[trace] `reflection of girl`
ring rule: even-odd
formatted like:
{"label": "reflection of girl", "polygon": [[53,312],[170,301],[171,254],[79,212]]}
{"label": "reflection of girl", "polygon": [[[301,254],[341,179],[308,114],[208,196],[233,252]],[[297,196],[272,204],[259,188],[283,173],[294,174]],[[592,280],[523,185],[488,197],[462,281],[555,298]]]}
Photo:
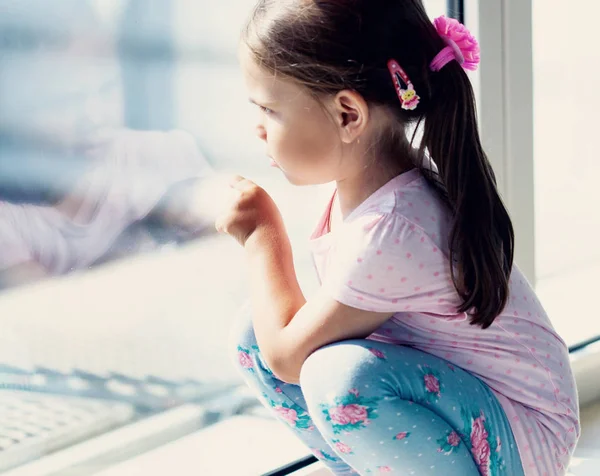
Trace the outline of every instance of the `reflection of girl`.
{"label": "reflection of girl", "polygon": [[[115,133],[86,157],[92,163],[87,171],[79,177],[72,190],[53,206],[5,202],[0,204],[0,267],[4,272],[4,285],[23,281],[26,273],[33,272],[32,278],[47,274],[61,274],[91,265],[103,256],[129,227],[149,215],[173,185],[194,177],[201,177],[209,169],[199,154],[194,139],[182,132],[168,133],[124,130]],[[181,223],[190,228],[203,226],[200,218],[197,222]],[[133,251],[143,244],[134,242],[123,244]],[[176,225],[183,216],[179,214],[171,218],[171,224]]]}
{"label": "reflection of girl", "polygon": [[[231,183],[239,198],[216,224],[245,247],[252,285],[252,322],[243,322],[234,334],[235,358],[245,380],[277,418],[289,426],[336,475],[399,474],[465,476],[564,475],[580,433],[577,394],[566,345],[557,334],[533,290],[513,261],[514,236],[511,221],[500,199],[491,168],[480,143],[472,87],[464,69],[474,69],[479,61],[479,45],[462,24],[442,16],[431,23],[420,0],[288,1],[259,0],[244,35],[239,54],[251,100],[261,109],[255,131],[288,181],[299,185],[336,181],[336,189],[318,224],[310,244],[322,286],[318,294],[306,300],[296,278],[290,242],[277,206],[264,190],[240,176]],[[416,123],[423,125],[421,149],[414,149],[405,132]]]}
{"label": "reflection of girl", "polygon": [[[117,62],[113,54],[110,39],[101,30],[89,5],[83,0],[63,0],[49,9],[46,3],[35,0],[0,0],[0,28],[6,31],[8,50],[1,58],[3,74],[0,86],[0,125],[3,138],[0,149],[0,220],[0,277],[4,286],[86,267],[107,255],[120,253],[113,247],[123,245],[123,231],[129,233],[133,225],[151,214],[167,220],[167,225],[178,225],[195,232],[204,226],[203,219],[183,206],[183,200],[208,172],[209,166],[199,153],[193,139],[185,133],[135,132],[122,129],[122,96]],[[138,248],[142,243],[124,243],[128,252]]]}

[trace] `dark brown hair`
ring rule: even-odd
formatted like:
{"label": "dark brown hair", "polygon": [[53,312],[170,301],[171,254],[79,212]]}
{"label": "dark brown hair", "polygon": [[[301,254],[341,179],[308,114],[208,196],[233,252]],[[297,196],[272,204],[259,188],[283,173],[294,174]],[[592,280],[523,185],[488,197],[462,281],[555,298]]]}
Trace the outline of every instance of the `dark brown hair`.
{"label": "dark brown hair", "polygon": [[[409,124],[422,126],[423,135],[420,143],[418,164],[429,181],[434,184],[453,212],[454,220],[449,239],[450,258],[454,286],[464,302],[458,311],[472,314],[471,323],[487,329],[507,304],[514,249],[514,232],[510,218],[497,190],[494,174],[482,147],[478,131],[474,94],[468,77],[458,62],[452,61],[439,72],[432,72],[429,67],[432,60],[446,45],[435,29],[420,0],[259,0],[243,34],[243,40],[262,67],[293,80],[318,96],[334,94],[346,88],[360,93],[369,104],[389,107],[396,118],[403,137]],[[390,58],[395,59],[406,71],[421,99],[415,111],[406,111],[401,108],[387,65]],[[407,151],[399,148],[413,145],[404,140],[396,142],[396,156],[407,157]],[[433,161],[438,170],[423,166],[425,156]]]}

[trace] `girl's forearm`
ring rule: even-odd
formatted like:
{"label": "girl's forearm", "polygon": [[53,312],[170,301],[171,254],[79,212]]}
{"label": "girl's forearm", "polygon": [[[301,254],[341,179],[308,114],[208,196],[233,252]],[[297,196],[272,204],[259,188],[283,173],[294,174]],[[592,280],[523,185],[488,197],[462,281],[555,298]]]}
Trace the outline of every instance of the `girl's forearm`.
{"label": "girl's forearm", "polygon": [[285,230],[268,227],[257,230],[247,241],[245,247],[249,265],[254,330],[262,353],[270,367],[275,371],[278,367],[279,362],[283,357],[283,351],[279,347],[282,343],[282,331],[289,323],[306,302],[297,279],[293,261],[293,256],[290,242]]}

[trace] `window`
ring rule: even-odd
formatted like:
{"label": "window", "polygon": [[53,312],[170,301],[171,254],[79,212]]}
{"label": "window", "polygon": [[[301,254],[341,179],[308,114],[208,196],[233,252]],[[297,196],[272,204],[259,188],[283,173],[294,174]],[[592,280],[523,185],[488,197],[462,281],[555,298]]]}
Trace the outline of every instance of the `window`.
{"label": "window", "polygon": [[[511,213],[517,238],[516,261],[534,285],[556,329],[569,345],[581,405],[597,400],[600,390],[590,377],[600,364],[598,335],[591,303],[594,267],[597,260],[592,250],[583,261],[583,248],[598,223],[597,214],[593,214],[589,183],[593,165],[584,132],[589,130],[594,102],[593,72],[585,68],[585,76],[579,74],[578,64],[592,53],[586,50],[585,32],[592,31],[582,27],[581,20],[568,15],[556,16],[563,3],[543,4],[537,1],[507,0],[500,2],[485,2],[465,0],[466,20],[472,30],[477,31],[483,54],[481,66],[476,78],[483,142],[494,166],[500,189]],[[576,76],[582,86],[574,89],[567,86],[565,99],[557,101],[555,93],[563,83],[571,85]],[[555,49],[557,39],[547,39],[557,30],[569,32]],[[593,13],[592,4],[582,2],[581,6]],[[577,100],[584,90],[585,100]]]}
{"label": "window", "polygon": [[[449,15],[448,10],[448,0],[425,0],[424,3],[428,13],[429,17],[433,19],[441,15]],[[452,14],[457,12],[453,11],[449,13]]]}
{"label": "window", "polygon": [[[593,28],[594,14],[600,12],[597,3],[581,0],[566,10],[559,1],[533,1],[534,82],[534,118],[536,233],[537,288],[558,331],[570,345],[595,337],[600,333],[594,297],[600,265],[600,255],[595,238],[600,231],[600,215],[597,210],[597,202],[595,178],[600,170],[594,140],[597,110],[600,106],[600,95],[594,86],[600,82],[600,71],[587,65],[596,55],[588,34]],[[560,30],[562,35],[551,34]]]}
{"label": "window", "polygon": [[[4,316],[0,349],[0,472],[123,427],[154,418],[162,419],[139,429],[137,439],[127,446],[133,454],[204,426],[244,402],[230,391],[240,384],[226,352],[227,332],[233,318],[246,298],[246,284],[239,247],[214,232],[215,170],[231,170],[277,184],[247,123],[249,110],[236,65],[237,32],[251,4],[243,2],[61,0],[50,7],[42,0],[0,0],[0,221],[0,313]],[[104,443],[96,445],[92,458],[111,458]],[[115,438],[109,453],[121,452],[122,440]],[[210,402],[211,414],[201,407]]]}

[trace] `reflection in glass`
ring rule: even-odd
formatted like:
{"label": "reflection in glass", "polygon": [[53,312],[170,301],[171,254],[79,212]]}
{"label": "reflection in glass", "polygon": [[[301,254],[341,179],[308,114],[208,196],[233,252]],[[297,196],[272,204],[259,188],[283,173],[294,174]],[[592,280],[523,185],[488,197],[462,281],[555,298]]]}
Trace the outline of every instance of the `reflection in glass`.
{"label": "reflection in glass", "polygon": [[[4,1],[1,26],[3,39],[0,127],[0,213],[1,229],[0,274],[2,287],[32,281],[45,276],[60,275],[142,250],[155,248],[162,243],[190,238],[210,228],[210,220],[192,210],[195,190],[200,182],[210,174],[210,167],[199,151],[192,136],[181,132],[135,131],[125,127],[125,105],[148,115],[138,94],[124,101],[134,84],[139,89],[143,72],[131,67],[134,60],[126,58],[127,68],[121,68],[114,39],[100,21],[91,5],[82,1],[62,1],[49,13],[41,1],[29,0],[20,2]],[[129,28],[141,14],[140,6],[133,1],[124,13],[125,45],[136,45]],[[149,63],[138,50],[125,47],[126,54],[138,54],[142,62]],[[169,83],[155,85],[169,93]],[[167,117],[163,107],[160,117]]]}

